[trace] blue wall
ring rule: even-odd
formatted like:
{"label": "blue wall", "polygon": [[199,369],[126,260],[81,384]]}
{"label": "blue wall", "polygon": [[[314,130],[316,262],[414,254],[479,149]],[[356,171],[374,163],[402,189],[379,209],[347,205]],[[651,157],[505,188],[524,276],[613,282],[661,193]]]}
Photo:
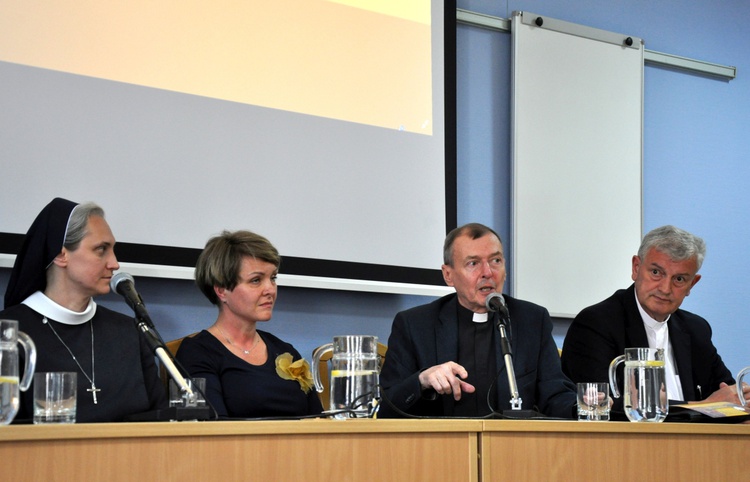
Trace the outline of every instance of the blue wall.
{"label": "blue wall", "polygon": [[[737,67],[739,77],[729,82],[648,66],[645,75],[644,190],[644,231],[669,222],[702,236],[708,244],[708,254],[702,270],[703,277],[683,306],[708,318],[714,329],[714,342],[733,374],[750,364],[750,334],[744,323],[743,275],[748,268],[743,242],[750,234],[747,212],[750,195],[743,185],[750,177],[750,131],[750,38],[744,25],[750,18],[750,4],[744,0],[705,2],[682,0],[646,0],[628,1],[594,0],[563,2],[552,0],[526,1],[458,1],[459,8],[508,19],[513,10],[524,10],[580,24],[644,38],[647,49]],[[462,25],[458,26],[458,223],[477,221],[494,226],[505,240],[510,239],[509,132],[510,34]],[[262,327],[293,343],[308,358],[313,348],[340,334],[374,334],[386,342],[394,313],[433,298],[281,287],[273,319]],[[217,313],[190,281],[138,278],[137,285],[162,336],[170,340],[206,327],[213,322]],[[130,309],[114,294],[99,299],[100,303],[128,314]],[[569,321],[556,319],[555,338],[560,346]],[[5,291],[9,270],[0,269],[0,293]],[[510,257],[514,247],[505,246]],[[587,246],[570,246],[571,250]]]}
{"label": "blue wall", "polygon": [[[522,10],[580,24],[644,38],[648,50],[737,67],[739,76],[730,82],[647,65],[645,72],[644,155],[644,232],[664,224],[674,224],[705,238],[709,250],[701,272],[703,277],[682,306],[707,318],[714,328],[714,342],[733,374],[750,364],[750,333],[743,320],[745,300],[741,282],[750,264],[744,260],[750,204],[750,191],[744,186],[750,178],[750,82],[750,37],[745,26],[750,19],[750,3],[743,0],[721,0],[709,3],[686,0],[632,0],[628,1],[594,0],[563,2],[552,0],[522,1],[458,1],[459,8],[508,19],[513,11]],[[494,224],[507,240],[509,227],[509,90],[510,34],[486,31],[477,27],[458,26],[459,222],[474,219]],[[558,319],[556,333],[564,333],[566,323]],[[586,249],[586,246],[573,246],[569,249]],[[507,246],[511,256],[514,247]]]}

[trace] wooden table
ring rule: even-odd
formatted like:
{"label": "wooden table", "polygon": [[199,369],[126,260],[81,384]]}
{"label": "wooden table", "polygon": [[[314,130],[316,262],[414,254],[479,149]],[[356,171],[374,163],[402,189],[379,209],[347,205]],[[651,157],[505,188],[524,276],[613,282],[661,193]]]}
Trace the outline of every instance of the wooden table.
{"label": "wooden table", "polygon": [[595,477],[600,480],[670,480],[733,481],[750,480],[747,462],[750,458],[750,425],[678,424],[639,424],[623,422],[434,420],[309,420],[299,421],[199,422],[0,426],[0,453],[2,481],[116,481],[120,480],[281,481],[448,481],[483,481],[588,480]]}

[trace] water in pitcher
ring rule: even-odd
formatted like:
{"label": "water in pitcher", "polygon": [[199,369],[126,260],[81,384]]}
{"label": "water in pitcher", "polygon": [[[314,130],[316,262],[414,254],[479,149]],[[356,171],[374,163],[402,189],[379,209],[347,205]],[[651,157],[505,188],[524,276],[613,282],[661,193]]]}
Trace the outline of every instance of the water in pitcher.
{"label": "water in pitcher", "polygon": [[378,373],[377,369],[365,370],[338,370],[334,369],[331,373],[331,409],[349,409],[353,411],[336,414],[335,418],[369,417],[369,405],[378,394]]}
{"label": "water in pitcher", "polygon": [[316,390],[320,393],[324,391],[320,370],[321,362],[328,353],[332,353],[330,377],[330,416],[339,419],[362,417],[374,417],[377,410],[379,398],[379,365],[377,337],[368,335],[344,335],[334,337],[334,342],[319,346],[313,353],[313,374]]}
{"label": "water in pitcher", "polygon": [[625,380],[624,407],[627,417],[632,421],[662,422],[668,414],[668,399],[666,391],[665,368],[664,360],[640,360],[638,361],[626,361],[624,373]]}
{"label": "water in pitcher", "polygon": [[15,416],[19,408],[19,377],[6,376],[8,377],[0,377],[0,425],[5,425],[10,423]]}

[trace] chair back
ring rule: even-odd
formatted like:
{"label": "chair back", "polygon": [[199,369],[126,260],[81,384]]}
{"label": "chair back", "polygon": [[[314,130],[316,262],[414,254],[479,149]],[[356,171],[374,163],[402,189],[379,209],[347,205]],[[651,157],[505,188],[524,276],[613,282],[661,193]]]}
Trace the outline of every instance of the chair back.
{"label": "chair back", "polygon": [[[333,355],[333,353],[329,351],[321,356],[318,368],[320,375],[320,380],[323,386],[323,391],[318,393],[320,399],[324,410],[330,410],[330,386],[329,363]],[[378,369],[382,368],[388,346],[378,342],[377,346],[378,360]],[[314,353],[322,347],[319,347],[312,351]]]}
{"label": "chair back", "polygon": [[[181,344],[185,338],[196,336],[197,332],[180,338],[166,342],[165,341],[165,345],[169,353],[174,357],[177,353]],[[170,377],[168,372],[165,366],[160,363],[160,377],[163,384],[168,395],[169,391],[169,383]]]}

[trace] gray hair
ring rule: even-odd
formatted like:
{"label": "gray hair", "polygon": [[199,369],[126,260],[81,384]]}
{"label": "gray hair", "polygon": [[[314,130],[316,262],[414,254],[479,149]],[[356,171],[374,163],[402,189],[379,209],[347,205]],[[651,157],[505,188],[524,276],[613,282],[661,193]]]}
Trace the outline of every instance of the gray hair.
{"label": "gray hair", "polygon": [[453,259],[453,249],[455,240],[462,235],[467,235],[473,240],[478,239],[488,234],[494,235],[502,246],[502,241],[499,235],[492,229],[480,223],[469,223],[456,228],[449,232],[444,242],[443,252],[444,264],[452,267]]}
{"label": "gray hair", "polygon": [[671,225],[667,225],[652,230],[644,236],[640,247],[637,254],[642,261],[652,248],[667,255],[674,261],[683,261],[695,258],[698,271],[700,270],[706,253],[706,245],[703,239],[679,228]]}
{"label": "gray hair", "polygon": [[96,216],[104,218],[104,210],[93,202],[88,202],[76,206],[71,213],[69,218],[64,241],[62,246],[71,251],[76,250],[83,239],[88,233],[88,221],[91,216]]}

